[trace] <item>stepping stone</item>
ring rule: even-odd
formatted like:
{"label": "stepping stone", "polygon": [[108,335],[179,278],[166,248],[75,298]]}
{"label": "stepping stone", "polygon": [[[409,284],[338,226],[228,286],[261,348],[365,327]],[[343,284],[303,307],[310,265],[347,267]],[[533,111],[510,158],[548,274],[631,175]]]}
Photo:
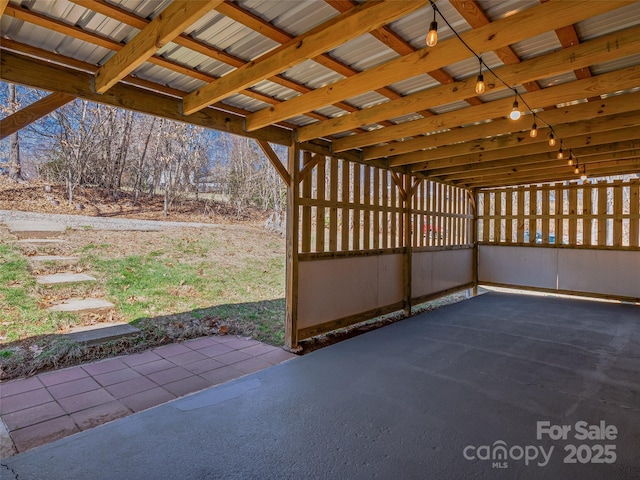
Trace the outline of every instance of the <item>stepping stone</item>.
{"label": "stepping stone", "polygon": [[66,226],[56,222],[38,221],[10,221],[5,223],[11,233],[15,235],[19,238],[42,239],[59,236],[66,231]]}
{"label": "stepping stone", "polygon": [[115,307],[112,303],[102,299],[92,298],[83,299],[75,298],[67,300],[63,303],[51,306],[47,310],[54,312],[72,312],[79,313],[110,308]]}
{"label": "stepping stone", "polygon": [[77,327],[73,329],[68,333],[64,334],[66,338],[74,342],[83,344],[87,346],[97,345],[109,342],[120,338],[134,336],[140,333],[140,329],[125,323],[102,323],[100,324],[82,327]]}
{"label": "stepping stone", "polygon": [[23,244],[42,245],[56,244],[60,244],[64,243],[64,240],[58,239],[34,239],[28,238],[30,239],[25,239],[19,240],[15,243]]}
{"label": "stepping stone", "polygon": [[53,261],[51,262],[58,261],[62,262],[65,261],[77,261],[77,257],[66,256],[52,255],[35,255],[27,258],[31,261],[38,262]]}
{"label": "stepping stone", "polygon": [[57,274],[44,275],[36,277],[37,284],[60,284],[80,282],[89,281],[96,281],[96,278],[86,274],[78,273],[55,273]]}

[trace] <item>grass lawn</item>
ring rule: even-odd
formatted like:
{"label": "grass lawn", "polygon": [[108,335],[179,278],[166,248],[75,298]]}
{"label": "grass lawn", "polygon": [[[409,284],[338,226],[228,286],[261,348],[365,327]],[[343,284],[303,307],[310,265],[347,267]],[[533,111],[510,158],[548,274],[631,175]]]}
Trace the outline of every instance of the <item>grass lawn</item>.
{"label": "grass lawn", "polygon": [[[31,368],[39,369],[66,364],[64,357],[73,353],[78,359],[87,353],[67,343],[59,334],[71,327],[107,321],[122,321],[136,325],[144,332],[135,345],[115,345],[112,353],[119,353],[117,349],[139,349],[162,343],[211,333],[223,326],[233,333],[251,337],[275,345],[283,345],[284,329],[285,244],[282,238],[257,227],[240,225],[225,225],[214,228],[175,228],[152,232],[104,231],[93,229],[68,230],[61,238],[66,242],[55,251],[35,251],[13,244],[6,231],[0,234],[0,369],[7,370],[7,362],[26,364],[23,375]],[[111,312],[76,314],[48,312],[47,307],[68,298],[102,297],[117,305]],[[37,285],[34,276],[62,271],[84,272],[96,277],[97,282],[55,286]],[[71,255],[78,257],[78,261],[70,263],[30,262],[28,257],[36,253]]]}

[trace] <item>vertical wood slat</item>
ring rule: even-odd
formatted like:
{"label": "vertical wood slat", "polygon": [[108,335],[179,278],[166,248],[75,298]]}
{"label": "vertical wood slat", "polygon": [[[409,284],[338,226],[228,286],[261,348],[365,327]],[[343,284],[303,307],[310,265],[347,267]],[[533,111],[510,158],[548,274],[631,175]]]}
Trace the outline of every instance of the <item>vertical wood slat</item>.
{"label": "vertical wood slat", "polygon": [[507,218],[505,228],[505,239],[507,244],[513,243],[513,199],[514,189],[506,189],[506,203],[505,214]]}
{"label": "vertical wood slat", "polygon": [[432,213],[433,211],[433,182],[428,180],[423,180],[424,207],[427,213],[425,216],[424,220],[426,227],[425,245],[433,246],[434,242],[433,221],[434,221]]}
{"label": "vertical wood slat", "polygon": [[489,222],[488,217],[490,213],[489,202],[489,192],[482,192],[478,195],[482,196],[483,210],[483,214],[485,218],[483,220],[483,229],[482,242],[488,243],[490,240]]}
{"label": "vertical wood slat", "polygon": [[630,235],[629,244],[632,247],[636,247],[640,246],[640,240],[639,236],[640,230],[640,220],[639,216],[640,212],[640,182],[636,181],[630,185],[630,224],[629,231]]}
{"label": "vertical wood slat", "polygon": [[353,193],[354,199],[353,222],[354,227],[353,232],[353,249],[358,250],[361,248],[361,212],[362,208],[360,198],[361,165],[357,163],[353,163]]}
{"label": "vertical wood slat", "polygon": [[326,169],[327,157],[319,161],[317,167],[316,186],[317,198],[319,202],[319,205],[316,209],[316,252],[325,252],[325,207],[322,205],[326,196]]}
{"label": "vertical wood slat", "polygon": [[341,159],[342,175],[342,189],[341,200],[344,206],[341,211],[341,244],[340,246],[341,250],[346,251],[350,249],[349,243],[351,234],[350,210],[348,206],[350,202],[350,162]]}
{"label": "vertical wood slat", "polygon": [[[301,252],[311,252],[311,206],[307,205],[302,207],[302,233]],[[311,194],[312,180],[310,175],[307,175],[305,179],[302,182],[301,194],[302,198],[309,199],[311,198]],[[306,165],[310,161],[312,154],[306,151],[303,154],[303,165]]]}
{"label": "vertical wood slat", "polygon": [[390,181],[390,203],[392,210],[390,214],[390,248],[396,248],[398,244],[397,237],[397,185],[392,181]]}
{"label": "vertical wood slat", "polygon": [[529,192],[529,243],[536,243],[537,225],[537,221],[538,215],[537,216],[538,187],[532,187]]}
{"label": "vertical wood slat", "polygon": [[597,221],[598,227],[598,245],[602,246],[606,245],[606,237],[607,229],[606,225],[607,211],[607,188],[605,182],[603,182],[598,185],[597,191],[598,201]]}
{"label": "vertical wood slat", "polygon": [[592,189],[591,185],[586,185],[583,189],[583,207],[582,211],[583,225],[583,245],[587,246],[591,246],[592,242],[592,196]]}
{"label": "vertical wood slat", "polygon": [[337,246],[338,230],[337,219],[338,187],[338,159],[335,157],[331,157],[330,162],[330,172],[329,189],[330,193],[329,204],[329,251],[333,252],[337,251]]}
{"label": "vertical wood slat", "polygon": [[496,243],[500,243],[502,238],[502,191],[495,191],[495,200],[494,205],[495,211],[495,221],[494,238]]}
{"label": "vertical wood slat", "polygon": [[554,218],[555,226],[555,234],[556,244],[562,244],[563,240],[563,223],[562,219],[563,209],[563,191],[558,183],[555,189],[555,207],[554,211],[555,219]]}
{"label": "vertical wood slat", "polygon": [[373,215],[373,240],[372,244],[374,249],[380,248],[380,213],[379,209],[380,203],[380,169],[374,167],[373,174],[373,202],[374,206]]}
{"label": "vertical wood slat", "polygon": [[409,216],[411,224],[411,246],[415,247],[419,245],[418,239],[419,239],[420,220],[419,209],[419,198],[421,190],[421,186],[419,183],[415,189],[415,193],[411,197],[409,201],[410,208]]}
{"label": "vertical wood slat", "polygon": [[525,213],[524,204],[524,187],[518,187],[517,192],[517,243],[524,243],[524,236],[525,224],[524,220],[525,218],[524,211]]}
{"label": "vertical wood slat", "polygon": [[577,199],[577,189],[574,188],[569,190],[569,245],[577,245],[577,216],[578,212]]}
{"label": "vertical wood slat", "polygon": [[444,245],[445,226],[443,216],[441,213],[444,207],[445,195],[444,189],[445,185],[443,184],[438,184],[438,206],[437,210],[438,214],[438,246]]}
{"label": "vertical wood slat", "polygon": [[364,203],[367,208],[363,211],[364,229],[363,233],[364,249],[370,249],[371,223],[371,169],[374,167],[366,166],[364,168]]}
{"label": "vertical wood slat", "polygon": [[613,222],[613,246],[622,246],[622,226],[623,222],[622,217],[623,208],[622,195],[622,180],[615,180],[613,183],[613,213],[614,217]]}
{"label": "vertical wood slat", "polygon": [[382,171],[381,179],[382,195],[382,203],[383,209],[381,215],[381,220],[382,248],[388,248],[389,230],[388,216],[389,198],[389,186],[390,176],[389,172],[385,170],[386,171]]}
{"label": "vertical wood slat", "polygon": [[420,209],[422,213],[420,216],[420,236],[422,240],[419,245],[431,245],[432,239],[431,230],[430,225],[432,221],[430,212],[431,208],[429,201],[430,189],[431,182],[427,180],[420,180]]}
{"label": "vertical wood slat", "polygon": [[452,187],[450,188],[451,208],[451,214],[452,212],[451,220],[451,224],[452,234],[450,238],[450,244],[456,245],[459,242],[457,241],[458,235],[458,205],[459,205],[458,198],[458,189]]}
{"label": "vertical wood slat", "polygon": [[549,244],[550,224],[549,213],[550,215],[550,198],[551,190],[543,190],[542,193],[542,214],[543,218],[542,223],[542,244]]}

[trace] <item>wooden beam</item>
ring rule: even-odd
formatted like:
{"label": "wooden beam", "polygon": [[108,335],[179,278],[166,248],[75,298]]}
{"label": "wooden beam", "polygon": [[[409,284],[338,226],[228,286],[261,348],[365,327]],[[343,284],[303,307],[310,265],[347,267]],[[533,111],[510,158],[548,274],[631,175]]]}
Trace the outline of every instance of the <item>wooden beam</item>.
{"label": "wooden beam", "polygon": [[292,141],[291,131],[278,127],[269,127],[257,132],[249,133],[244,130],[244,118],[238,115],[209,108],[200,112],[196,115],[186,118],[180,114],[180,100],[145,89],[119,83],[104,94],[97,94],[92,87],[93,75],[59,66],[3,50],[0,56],[0,78],[5,81],[21,84],[40,89],[59,92],[97,102],[192,124],[284,145],[291,145]]}
{"label": "wooden beam", "polygon": [[[557,153],[558,148],[549,147],[545,129],[540,129],[537,137],[531,138],[528,131],[502,136],[440,147],[436,149],[423,152],[430,163],[439,159],[451,159],[455,157],[478,153],[486,154],[500,149],[511,149],[515,147],[524,152],[527,146],[540,145],[547,151]],[[579,121],[566,124],[558,124],[554,127],[566,143],[566,148],[574,147],[572,137],[604,132],[638,126],[640,119],[640,109],[635,111],[583,121]],[[391,161],[394,166],[403,164]]]}
{"label": "wooden beam", "polygon": [[[392,140],[409,137],[474,122],[507,115],[513,103],[513,96],[480,105],[460,109],[439,115],[380,129],[365,133],[342,138],[333,141],[333,147],[336,152]],[[589,96],[598,95],[633,88],[640,84],[640,66],[633,66],[628,68],[568,83],[521,95],[524,100],[535,108],[539,108],[577,100],[581,100]],[[514,122],[515,128],[519,130],[527,127],[521,124],[527,116],[523,116],[518,122]],[[397,146],[397,150],[402,150],[406,148],[401,141]],[[541,113],[540,118],[545,118]]]}
{"label": "wooden beam", "polygon": [[[472,178],[496,176],[528,172],[541,173],[541,171],[553,171],[559,166],[570,168],[566,160],[558,160],[554,158],[543,160],[532,161],[532,156],[520,163],[516,158],[508,162],[504,162],[501,167],[487,168],[484,164],[474,165],[469,165],[467,170],[450,173],[443,170],[438,170],[431,172],[424,172],[431,177],[434,175],[439,179],[450,182],[463,181]],[[640,157],[640,149],[627,150],[610,152],[593,155],[587,155],[581,154],[577,157],[580,165],[598,164],[602,162],[617,160],[622,160],[635,157]]]}
{"label": "wooden beam", "polygon": [[6,8],[8,4],[9,0],[0,0],[0,17],[3,15]]}
{"label": "wooden beam", "polygon": [[[316,109],[359,94],[415,76],[417,72],[439,68],[469,58],[469,51],[455,38],[439,43],[438,48],[425,48],[408,55],[387,62],[345,79],[282,103],[275,107],[258,111],[247,117],[247,126],[249,130]],[[461,37],[477,51],[488,51],[518,42],[530,37],[609,11],[628,5],[628,2],[611,1],[606,2],[592,1],[582,2],[551,2],[533,7],[510,17],[504,18],[478,29],[463,33]],[[540,18],[546,19],[541,23]]]}
{"label": "wooden beam", "polygon": [[[142,31],[151,21],[147,19],[140,17],[117,5],[109,3],[105,0],[68,0],[74,3],[101,14],[107,17],[115,19],[123,23],[134,27]],[[176,44],[190,49],[209,57],[229,65],[237,67],[244,65],[245,61],[203,42],[201,42],[185,34],[181,34],[172,40]]]}
{"label": "wooden beam", "polygon": [[0,122],[0,140],[4,139],[28,125],[47,115],[64,105],[75,99],[75,97],[70,95],[55,92],[47,96],[20,110],[4,118]]}
{"label": "wooden beam", "polygon": [[[547,77],[566,72],[567,65],[586,66],[628,56],[640,50],[640,27],[635,27],[630,29],[610,34],[576,46],[572,48],[558,51],[517,64],[493,69],[507,84],[513,85],[530,82],[538,78]],[[304,141],[375,123],[381,120],[397,117],[439,105],[463,100],[473,93],[477,78],[471,77],[453,84],[431,88],[388,102],[356,112],[298,128],[297,133],[299,140]],[[488,92],[506,89],[502,83],[486,81]]]}
{"label": "wooden beam", "polygon": [[252,85],[266,77],[279,73],[300,62],[327,51],[344,42],[401,17],[423,6],[424,3],[414,0],[400,2],[366,3],[348,12],[328,21],[227,75],[214,82],[196,90],[183,98],[183,113],[187,115]]}
{"label": "wooden beam", "polygon": [[114,56],[109,59],[98,71],[95,78],[95,90],[99,93],[104,93],[115,84],[134,70],[159,50],[182,33],[185,29],[218,5],[223,0],[175,0],[160,13],[131,40]]}
{"label": "wooden beam", "polygon": [[[469,188],[475,187],[480,188],[488,188],[538,183],[546,183],[569,180],[575,180],[580,177],[567,167],[566,171],[558,170],[558,173],[545,173],[538,175],[527,174],[518,176],[507,176],[491,181],[466,182],[468,183],[459,182],[458,187],[463,185]],[[603,176],[620,175],[635,173],[640,172],[640,159],[636,158],[615,164],[607,165],[587,170],[588,178],[594,178]]]}
{"label": "wooden beam", "polygon": [[[123,48],[123,45],[108,38],[91,32],[85,31],[78,27],[69,25],[29,10],[23,7],[16,7],[10,4],[7,9],[15,18],[70,36],[117,52]],[[206,73],[194,70],[178,63],[158,56],[152,56],[147,60],[151,63],[205,82],[211,82],[217,79]],[[280,101],[269,96],[253,90],[245,90],[242,93],[252,98],[271,104],[279,103]],[[327,117],[313,113],[309,114],[313,117],[323,120]]]}
{"label": "wooden beam", "polygon": [[[363,150],[363,159],[368,160],[385,157],[390,157],[390,164],[408,164],[423,161],[428,153],[424,150],[460,142],[465,142],[500,135],[515,129],[514,122],[509,119],[503,119],[497,121],[455,129],[435,135],[422,136],[402,142],[402,148],[412,152],[398,155],[398,143],[367,148]],[[584,103],[565,106],[544,113],[543,119],[553,125],[565,123],[576,120],[597,118],[636,110],[640,102],[640,92],[609,97],[597,103]],[[529,131],[530,125],[520,122],[518,130]]]}
{"label": "wooden beam", "polygon": [[288,187],[291,183],[291,177],[289,173],[278,156],[267,141],[261,140],[256,140],[259,146],[265,154],[268,159]]}
{"label": "wooden beam", "polygon": [[[508,158],[518,158],[530,155],[541,155],[542,161],[557,154],[558,148],[549,146],[545,143],[536,143],[529,145],[499,149],[485,152],[471,153],[454,157],[450,157],[433,160],[428,160],[413,167],[413,171],[427,170],[431,171],[442,168],[500,160]],[[640,142],[639,135],[637,127],[629,127],[611,131],[578,135],[571,139],[571,147],[576,153],[582,148],[594,148],[589,152],[593,154],[604,152],[604,145],[616,144],[618,142]],[[632,144],[622,149],[630,149],[637,148],[638,144]]]}
{"label": "wooden beam", "polygon": [[[387,26],[383,26],[369,32],[370,34],[396,52],[401,55],[407,55],[415,52],[415,49],[409,43]],[[352,0],[326,0],[326,2],[341,12],[345,12],[359,4]],[[454,83],[454,78],[442,69],[425,72],[437,81],[443,84]]]}

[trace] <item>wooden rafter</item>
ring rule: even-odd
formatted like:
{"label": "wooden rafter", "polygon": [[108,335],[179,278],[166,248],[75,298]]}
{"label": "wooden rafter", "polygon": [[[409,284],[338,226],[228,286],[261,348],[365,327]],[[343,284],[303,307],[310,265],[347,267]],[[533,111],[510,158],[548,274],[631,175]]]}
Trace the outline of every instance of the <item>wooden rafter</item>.
{"label": "wooden rafter", "polygon": [[74,96],[55,92],[39,100],[4,118],[0,122],[0,140],[5,138],[52,112],[76,98]]}
{"label": "wooden rafter", "polygon": [[285,166],[280,159],[271,146],[267,141],[261,140],[256,140],[259,146],[272,165],[276,170],[280,176],[287,186],[291,185],[291,177]]}
{"label": "wooden rafter", "polygon": [[[436,49],[426,48],[369,69],[359,74],[282,103],[272,108],[260,110],[247,117],[247,126],[249,130],[319,108],[323,106],[415,76],[417,72],[424,70],[424,64],[428,64],[430,71],[470,57],[469,51],[456,39],[441,42]],[[551,2],[533,7],[515,15],[501,19],[481,28],[463,33],[461,37],[478,51],[488,51],[518,42],[526,38],[588,18],[623,6],[628,3],[613,1],[604,2],[592,1],[583,2]],[[537,18],[545,18],[545,22],[539,22]]]}
{"label": "wooden rafter", "polygon": [[[455,143],[464,142],[501,135],[515,128],[511,119],[503,119],[498,121],[479,124],[433,135],[424,136],[403,142],[409,144],[410,153],[396,154],[395,144],[370,147],[363,151],[363,158],[367,160],[390,156],[391,165],[404,165],[423,161],[428,153],[423,149],[431,149]],[[602,99],[599,103],[582,103],[566,106],[545,113],[545,120],[554,125],[580,120],[585,120],[637,110],[636,105],[640,104],[640,93],[631,93]],[[522,127],[528,131],[529,125],[523,124]],[[544,138],[542,130],[538,137]]]}
{"label": "wooden rafter", "polygon": [[183,98],[183,113],[187,115],[252,85],[266,77],[279,73],[294,65],[331,49],[347,40],[358,36],[403,16],[424,5],[416,0],[409,0],[402,2],[367,3],[348,12],[330,20],[246,65],[210,84],[196,90]]}
{"label": "wooden rafter", "polygon": [[93,75],[3,50],[0,56],[0,78],[8,82],[19,83],[40,89],[73,95],[88,100],[180,121],[187,121],[192,124],[284,145],[290,145],[292,141],[291,131],[279,127],[271,126],[259,132],[247,133],[244,128],[242,116],[209,108],[205,109],[186,119],[180,112],[180,100],[174,97],[165,95],[145,89],[119,83],[104,94],[97,94],[92,87]]}
{"label": "wooden rafter", "polygon": [[[492,23],[479,4],[474,0],[449,0],[453,7],[459,12],[472,28],[478,28]],[[508,45],[497,49],[494,52],[505,65],[520,64],[521,60],[511,46]],[[535,91],[541,88],[536,81],[527,81],[522,84],[527,91]]]}
{"label": "wooden rafter", "polygon": [[[524,162],[533,159],[529,156],[537,156],[538,160],[542,161],[550,159],[557,155],[558,149],[554,147],[550,147],[544,143],[537,143],[533,144],[475,153],[470,153],[453,157],[435,159],[426,161],[413,167],[414,171],[428,170],[434,174],[437,169],[479,164],[483,162],[498,161],[505,163],[507,159],[520,159]],[[606,132],[578,135],[571,138],[572,149],[577,156],[584,154],[594,154],[606,152],[613,146],[618,150],[626,150],[637,148],[638,136],[636,127],[629,127]],[[625,143],[619,145],[619,141]]]}
{"label": "wooden rafter", "polygon": [[[540,155],[532,155],[495,161],[488,161],[477,164],[470,164],[434,170],[426,170],[426,174],[453,181],[480,175],[486,175],[506,173],[564,165],[569,166],[566,160],[558,160],[553,151]],[[628,147],[635,145],[635,140],[604,145],[609,152],[591,154],[592,151],[602,150],[602,146],[580,148],[575,150],[575,156],[581,164],[607,160],[612,160],[634,156],[640,156],[640,150]]]}
{"label": "wooden rafter", "polygon": [[[630,55],[640,50],[640,27],[637,27],[602,37],[566,50],[562,50],[521,63],[495,69],[495,72],[509,84],[516,84],[530,82],[534,79],[566,72],[568,65],[585,66]],[[472,77],[452,84],[432,88],[408,95],[399,100],[390,101],[361,111],[298,128],[298,139],[303,140],[320,137],[376,122],[382,119],[393,118],[408,114],[420,109],[428,108],[465,99],[473,91],[476,79]],[[502,83],[488,83],[488,91],[504,90]],[[336,152],[340,148],[337,141]]]}
{"label": "wooden rafter", "polygon": [[[499,178],[503,178],[506,174],[529,173],[537,175],[550,172],[555,172],[559,169],[567,169],[571,170],[574,169],[565,162],[556,160],[550,160],[545,162],[527,163],[521,164],[515,161],[510,165],[489,170],[470,170],[466,172],[449,175],[443,175],[441,171],[437,171],[437,178],[451,182],[462,181],[467,181],[471,178],[476,179],[481,178],[485,180]],[[579,156],[580,166],[585,165],[589,168],[599,168],[620,160],[626,160],[640,156],[640,150],[624,150],[620,152],[602,153],[598,155]]]}
{"label": "wooden rafter", "polygon": [[104,93],[115,84],[138,67],[169,42],[173,40],[189,26],[216,6],[223,0],[175,0],[160,13],[130,41],[101,67],[96,74],[95,83],[95,88],[98,93]]}
{"label": "wooden rafter", "polygon": [[[490,155],[500,156],[502,150],[518,148],[522,151],[531,148],[537,153],[546,149],[556,154],[558,147],[550,147],[542,129],[541,134],[534,138],[530,137],[529,132],[523,132],[469,142],[444,146],[424,153],[425,157],[429,159],[427,163],[432,163],[440,159],[454,161],[456,157],[480,154],[486,157]],[[567,144],[573,148],[573,138],[585,135],[593,135],[636,126],[640,120],[640,111],[635,110],[621,114],[599,117],[595,119],[580,121],[557,125],[557,131],[562,131]],[[395,166],[403,164],[402,162],[395,162],[391,162]]]}
{"label": "wooden rafter", "polygon": [[[376,130],[355,136],[345,137],[334,141],[334,151],[340,151],[366,145],[370,145],[395,139],[410,137],[426,132],[455,127],[461,124],[481,121],[499,116],[505,116],[511,109],[513,98],[505,98],[500,100],[448,112],[437,116],[400,124],[395,126]],[[528,103],[538,108],[583,99],[594,94],[599,95],[632,88],[640,84],[640,68],[635,66],[577,81],[523,94],[522,98]],[[395,147],[399,154],[409,151],[402,141]],[[522,123],[522,127],[517,124],[514,128],[518,130],[528,128],[524,124],[526,118],[521,118],[518,123]]]}
{"label": "wooden rafter", "polygon": [[[85,31],[77,27],[68,25],[35,12],[30,11],[23,7],[9,5],[7,9],[14,17],[39,26],[62,33],[71,37],[97,45],[117,52],[122,49],[123,45],[108,38],[94,33]],[[151,63],[208,83],[217,79],[206,73],[192,69],[171,60],[157,56],[152,56],[147,60]],[[241,93],[257,100],[272,104],[280,103],[280,101],[262,93],[252,90],[246,90]],[[184,45],[201,53],[204,44],[189,40],[183,36],[178,38]],[[133,26],[139,25],[140,18],[135,22],[131,14],[124,16],[118,12],[115,16]],[[327,117],[311,112],[309,116],[321,120]],[[209,56],[217,59],[218,53],[212,48]],[[101,12],[106,11],[106,7],[99,2]],[[149,22],[142,19],[145,25]],[[26,53],[26,49],[21,49]]]}
{"label": "wooden rafter", "polygon": [[[529,172],[517,174],[506,175],[489,179],[472,178],[467,181],[458,182],[457,185],[469,188],[484,188],[536,183],[546,183],[555,181],[574,180],[578,179],[580,175],[575,174],[571,168],[567,167],[558,167],[557,169],[537,174]],[[604,162],[587,167],[587,174],[591,177],[598,177],[602,176],[623,174],[630,171],[638,171],[640,168],[640,158],[635,157],[624,160],[618,160],[611,162]]]}

